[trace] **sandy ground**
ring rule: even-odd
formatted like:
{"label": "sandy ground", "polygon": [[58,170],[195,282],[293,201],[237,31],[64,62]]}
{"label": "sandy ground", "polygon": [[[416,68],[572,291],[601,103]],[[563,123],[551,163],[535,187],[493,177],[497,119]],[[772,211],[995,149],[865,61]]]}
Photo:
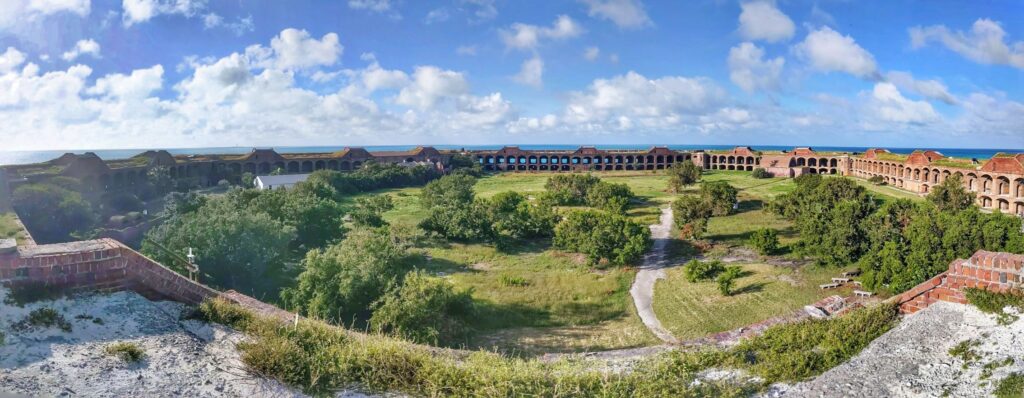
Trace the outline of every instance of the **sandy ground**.
{"label": "sandy ground", "polygon": [[[0,396],[7,394],[38,396],[139,397],[181,396],[198,397],[289,397],[303,395],[276,382],[250,374],[244,368],[234,347],[243,335],[229,329],[192,320],[179,320],[185,306],[171,302],[152,302],[134,293],[120,292],[106,295],[91,295],[29,304],[21,308],[0,303],[0,330],[5,336],[5,342],[0,347]],[[59,311],[73,327],[69,334],[55,327],[18,330],[13,326],[31,311],[43,307],[49,307]],[[104,353],[104,348],[112,342],[135,342],[146,352],[146,358],[138,363],[130,364]],[[7,295],[6,290],[0,288],[0,301]]]}
{"label": "sandy ground", "polygon": [[673,214],[670,206],[662,209],[659,224],[654,224],[650,226],[653,247],[644,259],[644,264],[640,267],[630,291],[640,318],[653,334],[666,343],[675,344],[679,341],[666,329],[662,326],[655,313],[652,306],[655,286],[657,280],[667,278],[664,269],[666,265],[666,247],[669,241]]}
{"label": "sandy ground", "polygon": [[[905,318],[897,327],[874,341],[864,350],[852,359],[812,380],[792,386],[779,385],[767,395],[791,397],[832,397],[839,396],[862,397],[986,397],[991,395],[999,381],[1011,373],[1024,371],[1024,320],[1019,320],[1007,326],[998,325],[994,317],[967,305],[940,302]],[[980,342],[973,350],[981,357],[965,365],[964,361],[949,354],[949,349],[968,339]],[[982,372],[986,364],[1002,362],[1007,358],[1012,358],[1012,364],[995,368],[987,379],[983,379]]]}

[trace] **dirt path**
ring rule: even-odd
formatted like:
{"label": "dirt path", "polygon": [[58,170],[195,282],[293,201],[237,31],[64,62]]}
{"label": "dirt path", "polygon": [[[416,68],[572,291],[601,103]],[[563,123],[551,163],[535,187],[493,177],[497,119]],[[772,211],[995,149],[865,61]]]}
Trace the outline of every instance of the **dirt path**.
{"label": "dirt path", "polygon": [[650,252],[644,257],[644,264],[640,267],[630,291],[640,317],[644,324],[661,340],[667,343],[675,344],[679,341],[666,329],[662,326],[655,313],[652,306],[655,285],[657,280],[667,278],[663,269],[669,265],[666,260],[666,248],[669,241],[673,215],[671,208],[662,208],[659,224],[654,224],[650,226],[653,242],[653,246]]}

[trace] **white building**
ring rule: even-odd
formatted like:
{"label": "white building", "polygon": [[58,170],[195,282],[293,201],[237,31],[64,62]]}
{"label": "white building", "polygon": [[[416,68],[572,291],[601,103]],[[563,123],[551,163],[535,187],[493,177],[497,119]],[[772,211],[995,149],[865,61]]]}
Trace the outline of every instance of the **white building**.
{"label": "white building", "polygon": [[287,189],[292,187],[296,184],[300,182],[306,181],[310,174],[293,174],[289,175],[256,176],[253,183],[255,188],[260,190],[279,189]]}

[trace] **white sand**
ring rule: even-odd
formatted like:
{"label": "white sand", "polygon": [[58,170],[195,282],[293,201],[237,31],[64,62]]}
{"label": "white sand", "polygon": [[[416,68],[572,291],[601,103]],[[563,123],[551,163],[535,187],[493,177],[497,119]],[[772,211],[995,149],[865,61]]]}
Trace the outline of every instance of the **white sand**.
{"label": "white sand", "polygon": [[[91,295],[29,304],[21,308],[0,303],[0,329],[6,340],[0,347],[0,393],[23,394],[34,396],[144,397],[175,396],[200,397],[286,397],[303,395],[274,381],[255,376],[245,370],[234,345],[244,337],[239,333],[223,327],[190,320],[179,320],[184,305],[171,302],[152,302],[134,293],[120,292],[106,295]],[[73,326],[72,332],[66,333],[56,328],[15,331],[11,326],[21,320],[31,311],[43,307],[50,307],[60,312]],[[105,354],[104,349],[109,344],[122,341],[133,342],[145,350],[146,356],[140,363],[130,364]],[[103,324],[94,323],[91,319],[76,319],[83,315],[103,319]],[[0,302],[8,292],[0,288]]]}
{"label": "white sand", "polygon": [[[999,381],[1011,373],[1024,371],[1024,318],[1006,326],[999,325],[993,316],[981,312],[973,306],[941,302],[905,318],[897,327],[874,341],[854,358],[814,379],[791,387],[782,385],[767,395],[793,397],[829,397],[840,396],[863,397],[987,397],[991,395]],[[981,343],[972,350],[981,357],[964,367],[964,361],[949,355],[949,349],[969,338]],[[985,364],[1002,361],[1012,357],[1013,364],[996,368],[988,379],[983,380],[981,375]]]}

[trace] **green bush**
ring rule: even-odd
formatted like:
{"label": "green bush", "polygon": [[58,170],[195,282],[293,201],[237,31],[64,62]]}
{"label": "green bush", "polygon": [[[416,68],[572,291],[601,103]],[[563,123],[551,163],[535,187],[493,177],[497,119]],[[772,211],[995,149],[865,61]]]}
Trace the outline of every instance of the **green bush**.
{"label": "green bush", "polygon": [[700,194],[701,198],[711,211],[711,215],[716,216],[724,216],[730,214],[737,201],[738,190],[724,181],[715,181],[713,182],[705,182],[701,184]]}
{"label": "green bush", "polygon": [[743,271],[740,266],[729,266],[715,279],[716,281],[719,292],[724,296],[730,296],[734,293],[733,289],[735,286],[735,280],[742,276]]}
{"label": "green bush", "polygon": [[44,328],[56,327],[65,332],[72,332],[72,325],[66,320],[62,314],[52,308],[44,307],[32,311],[23,319],[12,326],[14,330],[24,331],[35,327]]}
{"label": "green bush", "polygon": [[762,228],[757,230],[753,231],[748,241],[749,245],[763,255],[769,255],[775,253],[779,248],[779,239],[775,230],[767,228]]}
{"label": "green bush", "polygon": [[107,355],[114,356],[126,362],[137,362],[142,360],[145,356],[144,350],[136,344],[131,342],[118,342],[106,346],[104,351]]}
{"label": "green bush", "polygon": [[876,175],[869,178],[868,177],[868,182],[869,182],[876,185],[883,185],[884,181],[883,177],[879,176]]}
{"label": "green bush", "polygon": [[675,163],[669,168],[666,173],[668,177],[668,187],[670,192],[678,193],[685,187],[696,183],[700,180],[702,172],[701,168],[692,162],[685,161]]}
{"label": "green bush", "polygon": [[965,288],[964,293],[969,303],[973,305],[983,312],[997,315],[998,322],[1003,325],[1008,325],[1018,318],[1014,315],[1004,311],[1004,307],[1012,307],[1019,310],[1024,309],[1024,296],[1016,292],[1008,293],[995,292],[977,288]]}
{"label": "green bush", "polygon": [[764,179],[771,178],[774,176],[773,175],[763,168],[754,168],[751,174],[753,178],[760,179]]}
{"label": "green bush", "polygon": [[683,195],[673,201],[671,205],[673,212],[673,221],[675,225],[680,231],[681,238],[686,239],[699,239],[706,231],[707,225],[712,214],[710,204],[699,197],[691,195]]}
{"label": "green bush", "polygon": [[737,363],[765,379],[767,383],[800,381],[815,376],[844,362],[857,354],[872,341],[898,324],[899,316],[896,305],[889,303],[884,303],[879,306],[858,310],[842,316],[823,320],[811,319],[769,328],[763,335],[744,340],[730,351],[733,363]]}
{"label": "green bush", "polygon": [[993,393],[996,398],[1018,398],[1024,395],[1024,374],[1014,372],[1003,379],[998,383],[997,387]]}
{"label": "green bush", "polygon": [[604,258],[614,265],[626,265],[639,260],[652,244],[648,228],[624,216],[598,211],[588,210],[571,212],[555,227],[554,245],[559,249],[585,254],[591,265],[597,265]]}
{"label": "green bush", "polygon": [[710,261],[701,261],[694,259],[686,263],[684,267],[684,274],[687,280],[692,283],[703,281],[707,281],[715,279],[718,275],[724,271],[725,269],[721,261],[716,260]]}
{"label": "green bush", "polygon": [[371,328],[379,332],[388,333],[414,342],[433,345],[456,346],[466,344],[465,338],[471,333],[467,323],[474,315],[474,306],[470,291],[464,290],[459,291],[447,280],[429,276],[420,270],[408,274],[399,288],[390,291],[374,304],[374,312],[369,321]]}

